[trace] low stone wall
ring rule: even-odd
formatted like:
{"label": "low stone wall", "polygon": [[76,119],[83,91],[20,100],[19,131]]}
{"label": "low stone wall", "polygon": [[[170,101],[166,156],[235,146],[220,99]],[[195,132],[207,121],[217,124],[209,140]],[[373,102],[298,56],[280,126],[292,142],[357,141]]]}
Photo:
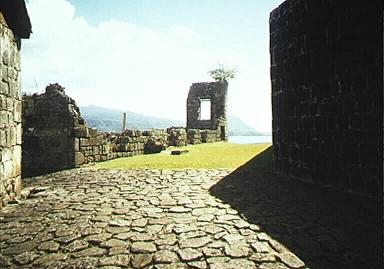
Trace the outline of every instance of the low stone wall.
{"label": "low stone wall", "polygon": [[188,129],[187,132],[187,143],[190,144],[200,144],[202,143],[201,139],[201,135],[200,131],[202,131],[199,129]]}
{"label": "low stone wall", "polygon": [[171,127],[167,129],[168,137],[168,145],[171,146],[183,146],[187,145],[187,133],[186,128],[180,127]]}

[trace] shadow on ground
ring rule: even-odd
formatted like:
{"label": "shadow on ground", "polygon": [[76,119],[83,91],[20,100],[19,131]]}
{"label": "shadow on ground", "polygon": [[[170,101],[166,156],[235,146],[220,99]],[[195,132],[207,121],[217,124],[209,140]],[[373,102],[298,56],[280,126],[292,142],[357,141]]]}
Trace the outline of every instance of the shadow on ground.
{"label": "shadow on ground", "polygon": [[249,222],[259,225],[264,231],[284,245],[302,259],[310,269],[329,269],[369,268],[376,269],[381,268],[382,248],[382,228],[379,202],[322,187],[316,185],[285,178],[272,173],[272,146],[271,146],[229,175],[225,177],[210,189],[211,194],[229,204],[247,218]]}

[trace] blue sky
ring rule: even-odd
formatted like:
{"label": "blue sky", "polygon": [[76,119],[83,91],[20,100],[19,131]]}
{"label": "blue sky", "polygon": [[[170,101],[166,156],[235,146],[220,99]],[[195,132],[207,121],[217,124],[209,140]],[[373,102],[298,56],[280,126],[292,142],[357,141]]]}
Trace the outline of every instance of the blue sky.
{"label": "blue sky", "polygon": [[275,0],[265,1],[249,0],[73,0],[29,0],[27,6],[32,20],[33,32],[31,39],[23,42],[22,60],[23,74],[23,89],[30,92],[42,90],[47,83],[58,82],[66,86],[66,92],[81,105],[92,104],[107,107],[133,111],[163,117],[185,120],[185,102],[189,87],[194,82],[211,80],[206,72],[221,63],[239,70],[237,77],[229,82],[228,114],[238,116],[255,128],[261,131],[271,131],[271,119],[269,67],[269,44],[268,21],[270,11],[283,2]]}

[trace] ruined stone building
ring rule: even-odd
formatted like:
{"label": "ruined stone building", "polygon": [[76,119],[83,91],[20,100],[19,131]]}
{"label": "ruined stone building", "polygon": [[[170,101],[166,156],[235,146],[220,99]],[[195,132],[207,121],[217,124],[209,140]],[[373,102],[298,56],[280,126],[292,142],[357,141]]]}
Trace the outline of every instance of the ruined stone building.
{"label": "ruined stone building", "polygon": [[383,111],[382,82],[382,1],[373,0],[362,3],[358,1],[333,1],[287,0],[270,14],[270,45],[272,90],[274,166],[276,171],[281,174],[323,184],[337,188],[379,198],[382,194],[382,115]]}
{"label": "ruined stone building", "polygon": [[[193,83],[188,94],[187,103],[187,129],[191,130],[195,129],[200,130],[213,130],[215,135],[215,141],[222,141],[220,140],[228,141],[228,131],[226,113],[226,106],[228,85],[228,81],[219,81],[217,82],[211,82]],[[201,112],[205,106],[208,111],[206,114]],[[191,134],[195,134],[197,133],[192,131]],[[204,134],[202,134],[202,139],[204,139]]]}
{"label": "ruined stone building", "polygon": [[1,75],[0,88],[0,208],[16,197],[19,193],[21,188],[21,154],[22,128],[21,121],[22,115],[20,75],[20,58],[21,38],[29,38],[31,31],[31,23],[26,8],[24,0],[2,0],[0,3],[0,71]]}

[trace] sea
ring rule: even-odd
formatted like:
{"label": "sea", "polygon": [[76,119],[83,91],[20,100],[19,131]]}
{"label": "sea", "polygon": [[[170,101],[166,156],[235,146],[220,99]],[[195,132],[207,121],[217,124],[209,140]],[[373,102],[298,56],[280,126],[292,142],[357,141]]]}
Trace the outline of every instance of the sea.
{"label": "sea", "polygon": [[272,143],[272,136],[270,135],[266,135],[264,136],[229,136],[229,142],[234,143],[245,144],[264,143]]}

